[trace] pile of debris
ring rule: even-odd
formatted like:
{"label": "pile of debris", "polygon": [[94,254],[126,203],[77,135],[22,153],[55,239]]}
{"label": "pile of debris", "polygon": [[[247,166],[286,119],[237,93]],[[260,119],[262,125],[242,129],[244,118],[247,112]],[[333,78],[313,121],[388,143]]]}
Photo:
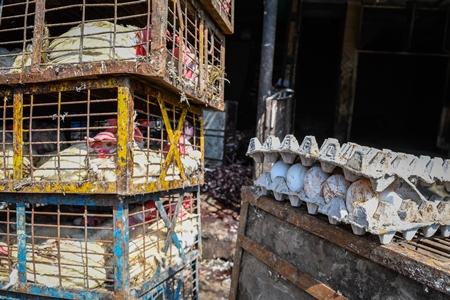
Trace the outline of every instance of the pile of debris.
{"label": "pile of debris", "polygon": [[226,202],[231,201],[237,203],[241,203],[240,191],[242,186],[249,186],[253,185],[253,166],[249,166],[238,164],[231,164],[229,165],[223,165],[205,173],[204,178],[205,183],[201,187],[201,193],[208,195],[214,199],[225,200]]}

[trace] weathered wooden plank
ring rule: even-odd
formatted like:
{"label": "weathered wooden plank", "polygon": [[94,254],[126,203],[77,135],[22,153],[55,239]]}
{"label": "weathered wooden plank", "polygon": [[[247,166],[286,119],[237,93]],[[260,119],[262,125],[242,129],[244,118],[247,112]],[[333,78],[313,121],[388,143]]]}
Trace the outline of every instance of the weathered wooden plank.
{"label": "weathered wooden plank", "polygon": [[320,218],[308,214],[302,209],[296,209],[290,206],[289,202],[279,202],[267,196],[258,196],[258,189],[244,186],[242,195],[243,197],[243,202],[249,202],[249,204],[263,210],[272,215],[293,225],[309,232],[358,255],[439,291],[450,295],[450,265],[449,263],[433,259],[418,252],[407,248],[400,243],[392,243],[384,245],[378,243],[378,239],[374,236],[358,236],[354,234],[344,226],[332,226]]}
{"label": "weathered wooden plank", "polygon": [[340,292],[335,291],[329,287],[318,281],[307,274],[301,272],[294,266],[284,259],[241,234],[238,234],[238,244],[242,246],[243,249],[254,256],[297,286],[312,296],[317,299],[348,299],[338,293]]}

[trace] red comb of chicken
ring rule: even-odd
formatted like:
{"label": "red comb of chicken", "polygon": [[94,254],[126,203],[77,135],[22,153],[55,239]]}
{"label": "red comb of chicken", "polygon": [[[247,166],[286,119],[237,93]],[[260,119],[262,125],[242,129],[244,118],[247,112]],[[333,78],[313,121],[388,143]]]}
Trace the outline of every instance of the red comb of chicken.
{"label": "red comb of chicken", "polygon": [[135,33],[137,46],[136,47],[136,55],[139,56],[146,56],[148,52],[148,45],[147,43],[152,41],[152,25],[150,24],[145,26],[142,30]]}
{"label": "red comb of chicken", "polygon": [[89,138],[89,145],[92,149],[93,148],[98,145],[102,145],[100,144],[105,141],[110,141],[117,142],[117,140],[114,134],[111,132],[104,131],[99,133],[93,138]]}

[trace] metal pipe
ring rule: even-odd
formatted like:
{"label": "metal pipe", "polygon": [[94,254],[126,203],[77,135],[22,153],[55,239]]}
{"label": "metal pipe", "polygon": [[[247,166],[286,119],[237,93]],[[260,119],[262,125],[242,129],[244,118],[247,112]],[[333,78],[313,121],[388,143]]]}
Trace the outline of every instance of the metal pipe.
{"label": "metal pipe", "polygon": [[265,119],[269,116],[266,116],[266,103],[265,99],[271,94],[272,88],[272,83],[273,61],[275,45],[277,10],[277,0],[265,0],[264,3],[263,30],[262,37],[261,58],[259,80],[257,112],[257,130],[256,135],[260,141],[264,141],[266,132]]}

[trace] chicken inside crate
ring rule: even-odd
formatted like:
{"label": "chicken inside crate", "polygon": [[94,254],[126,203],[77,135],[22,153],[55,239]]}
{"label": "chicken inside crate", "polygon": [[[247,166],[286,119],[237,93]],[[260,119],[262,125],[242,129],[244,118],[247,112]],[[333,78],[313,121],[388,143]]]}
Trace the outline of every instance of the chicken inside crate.
{"label": "chicken inside crate", "polygon": [[[76,290],[86,299],[92,299],[93,295],[101,295],[108,299],[111,293],[118,292],[119,287],[126,289],[129,297],[134,298],[175,276],[182,276],[191,283],[184,285],[183,293],[193,293],[196,269],[192,267],[198,257],[200,249],[198,202],[198,190],[192,189],[188,191],[181,190],[171,193],[149,194],[138,197],[126,197],[120,205],[116,196],[97,195],[93,197],[84,197],[71,196],[62,198],[57,196],[37,197],[30,196],[3,205],[0,210],[0,279],[6,286],[9,282],[15,292],[21,280],[32,294],[50,293],[57,291],[61,294]],[[11,280],[15,276],[21,279]]]}
{"label": "chicken inside crate", "polygon": [[129,77],[116,77],[97,80],[34,85],[12,90],[5,94],[2,110],[1,141],[0,148],[4,154],[0,162],[0,185],[4,191],[43,193],[49,192],[90,194],[95,193],[122,194],[126,195],[193,186],[203,183],[203,123],[199,109],[179,102],[178,98],[169,93],[154,88]]}
{"label": "chicken inside crate", "polygon": [[0,84],[8,84],[34,82],[44,82],[107,74],[138,74],[175,92],[182,93],[186,100],[220,110],[224,109],[223,97],[225,78],[225,36],[197,1],[177,0],[143,0],[135,1],[89,0],[64,1],[52,0],[39,1],[23,0],[3,0],[1,8],[0,24]]}

